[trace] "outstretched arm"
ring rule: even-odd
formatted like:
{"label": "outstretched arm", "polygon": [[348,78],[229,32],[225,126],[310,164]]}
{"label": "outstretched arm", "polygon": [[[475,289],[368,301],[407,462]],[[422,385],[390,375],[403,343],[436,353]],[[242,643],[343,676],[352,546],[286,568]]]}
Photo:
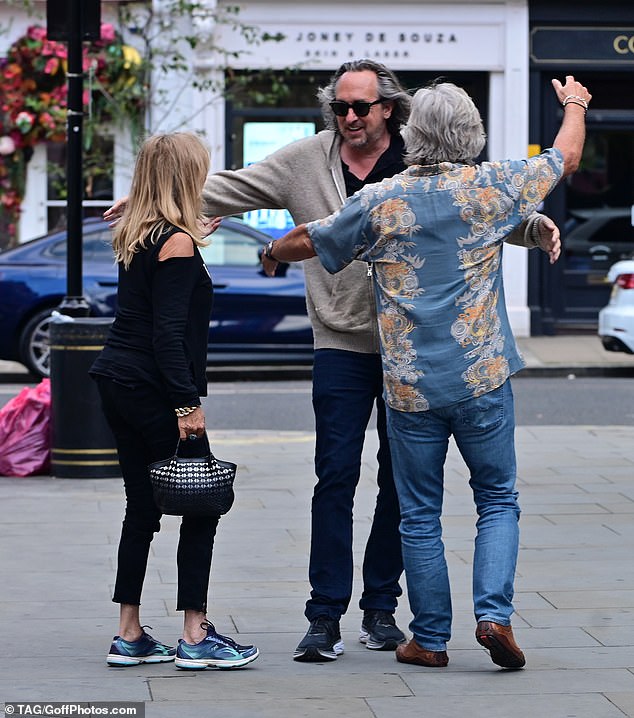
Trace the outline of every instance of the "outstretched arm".
{"label": "outstretched arm", "polygon": [[262,256],[262,262],[265,273],[269,276],[274,276],[277,265],[279,261],[289,262],[302,260],[317,256],[305,224],[301,224],[296,227],[280,238],[272,241],[268,243]]}
{"label": "outstretched arm", "polygon": [[557,79],[552,79],[552,85],[558,99],[564,108],[563,120],[559,131],[552,145],[561,151],[564,159],[564,177],[576,172],[580,162],[585,138],[585,115],[592,96],[582,84],[574,79],[573,75],[568,75],[564,85]]}

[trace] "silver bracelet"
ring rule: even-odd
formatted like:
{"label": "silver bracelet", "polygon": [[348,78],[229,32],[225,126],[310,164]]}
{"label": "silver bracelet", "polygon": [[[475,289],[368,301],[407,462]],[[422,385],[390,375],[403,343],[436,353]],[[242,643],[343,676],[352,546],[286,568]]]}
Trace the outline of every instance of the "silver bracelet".
{"label": "silver bracelet", "polygon": [[272,261],[277,262],[278,260],[274,257],[272,251],[273,253],[274,240],[270,240],[267,244],[264,250],[264,253],[265,257]]}
{"label": "silver bracelet", "polygon": [[562,106],[565,107],[568,103],[576,104],[583,107],[587,113],[588,107],[588,103],[583,97],[575,95],[567,95],[562,102]]}

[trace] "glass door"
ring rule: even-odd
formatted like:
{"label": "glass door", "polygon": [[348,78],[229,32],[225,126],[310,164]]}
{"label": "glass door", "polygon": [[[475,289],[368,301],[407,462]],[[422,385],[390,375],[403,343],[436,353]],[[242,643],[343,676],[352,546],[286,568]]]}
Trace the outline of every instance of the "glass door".
{"label": "glass door", "polygon": [[615,121],[614,112],[612,117],[597,118],[589,121],[585,146],[579,170],[567,179],[565,186],[564,263],[564,282],[566,301],[566,313],[580,320],[596,321],[598,310],[607,303],[610,288],[605,278],[610,266],[621,259],[634,256],[634,233],[632,209],[634,202],[634,121],[628,126]]}

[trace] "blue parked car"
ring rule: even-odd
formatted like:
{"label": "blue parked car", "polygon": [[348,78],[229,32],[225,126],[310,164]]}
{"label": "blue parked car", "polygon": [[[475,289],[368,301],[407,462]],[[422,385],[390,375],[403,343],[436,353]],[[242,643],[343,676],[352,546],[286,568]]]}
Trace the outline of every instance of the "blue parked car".
{"label": "blue parked car", "polygon": [[[225,218],[211,238],[211,243],[201,250],[214,282],[214,304],[209,335],[208,364],[252,363],[308,363],[312,361],[313,349],[312,330],[306,313],[304,275],[300,265],[282,265],[280,275],[273,278],[264,276],[258,257],[270,237],[234,218]],[[0,359],[22,363],[36,376],[47,376],[49,372],[49,348],[48,327],[51,315],[66,294],[66,230],[49,234],[0,253]],[[91,309],[91,316],[102,317],[113,316],[116,308],[117,274],[111,247],[111,229],[101,219],[87,219],[83,226],[83,294]]]}

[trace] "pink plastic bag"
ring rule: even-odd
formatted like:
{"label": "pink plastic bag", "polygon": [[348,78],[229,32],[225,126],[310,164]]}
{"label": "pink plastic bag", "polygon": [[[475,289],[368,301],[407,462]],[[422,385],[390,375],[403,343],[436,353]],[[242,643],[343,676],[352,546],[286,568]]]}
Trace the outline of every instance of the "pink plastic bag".
{"label": "pink plastic bag", "polygon": [[0,475],[23,477],[47,472],[50,465],[51,440],[50,433],[51,427],[50,423],[51,407],[50,380],[46,377],[35,387],[26,387],[0,410]]}

